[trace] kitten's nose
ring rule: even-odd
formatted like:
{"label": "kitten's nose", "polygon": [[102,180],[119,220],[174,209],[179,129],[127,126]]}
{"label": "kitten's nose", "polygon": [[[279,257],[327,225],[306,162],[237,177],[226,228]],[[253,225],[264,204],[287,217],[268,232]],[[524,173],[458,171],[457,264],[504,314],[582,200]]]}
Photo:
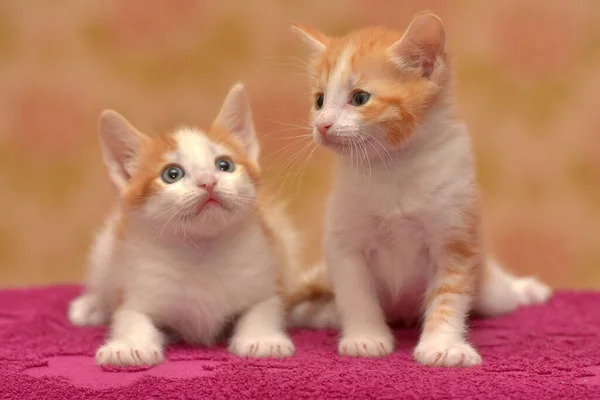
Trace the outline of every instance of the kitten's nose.
{"label": "kitten's nose", "polygon": [[210,175],[200,175],[197,179],[197,186],[204,189],[209,192],[212,192],[217,183],[217,182],[214,176]]}
{"label": "kitten's nose", "polygon": [[332,123],[318,123],[317,125],[317,129],[321,135],[325,136],[332,125]]}

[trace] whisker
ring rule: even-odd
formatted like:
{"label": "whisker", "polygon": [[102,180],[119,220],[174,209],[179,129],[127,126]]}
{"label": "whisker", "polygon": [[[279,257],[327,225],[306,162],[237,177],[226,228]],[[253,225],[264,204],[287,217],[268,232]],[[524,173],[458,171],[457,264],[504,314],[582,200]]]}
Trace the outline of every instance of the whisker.
{"label": "whisker", "polygon": [[287,160],[282,166],[282,170],[287,170],[286,176],[284,178],[281,184],[279,189],[279,193],[281,193],[286,182],[290,177],[292,171],[292,167],[294,167],[302,155],[304,155],[306,150],[313,143],[311,142],[304,144],[301,148],[296,151],[294,155]]}

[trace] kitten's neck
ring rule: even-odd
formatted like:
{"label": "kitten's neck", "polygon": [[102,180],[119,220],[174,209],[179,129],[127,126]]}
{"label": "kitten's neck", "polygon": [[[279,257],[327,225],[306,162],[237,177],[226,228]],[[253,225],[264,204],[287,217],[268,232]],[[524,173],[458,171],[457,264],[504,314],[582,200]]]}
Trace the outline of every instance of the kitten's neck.
{"label": "kitten's neck", "polygon": [[433,105],[407,140],[394,152],[398,155],[408,154],[421,151],[425,148],[441,141],[446,141],[456,130],[456,128],[460,123],[457,117],[456,108],[449,97],[444,96],[440,101]]}
{"label": "kitten's neck", "polygon": [[218,251],[225,248],[225,251],[234,251],[237,242],[241,242],[250,235],[259,234],[261,230],[260,218],[252,212],[244,219],[240,220],[218,232],[208,235],[203,232],[196,227],[182,224],[176,226],[174,231],[172,230],[167,231],[159,224],[152,226],[142,223],[137,223],[132,219],[128,225],[127,229],[124,233],[125,240],[142,241],[156,247],[159,247],[169,251],[176,251],[204,253]]}

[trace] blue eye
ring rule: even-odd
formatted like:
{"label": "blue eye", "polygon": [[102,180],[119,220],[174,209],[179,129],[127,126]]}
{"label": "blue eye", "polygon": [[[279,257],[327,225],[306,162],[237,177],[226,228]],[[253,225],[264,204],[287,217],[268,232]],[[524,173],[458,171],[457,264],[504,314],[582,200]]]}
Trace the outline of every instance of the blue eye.
{"label": "blue eye", "polygon": [[184,170],[180,166],[176,165],[170,165],[165,168],[160,176],[165,183],[170,184],[174,183],[180,180],[185,174]]}
{"label": "blue eye", "polygon": [[225,157],[221,157],[216,159],[215,164],[216,166],[220,171],[232,173],[235,169],[235,165],[234,162],[230,159]]}
{"label": "blue eye", "polygon": [[370,93],[363,91],[356,91],[352,96],[351,101],[352,105],[357,106],[361,106],[368,102],[370,98]]}

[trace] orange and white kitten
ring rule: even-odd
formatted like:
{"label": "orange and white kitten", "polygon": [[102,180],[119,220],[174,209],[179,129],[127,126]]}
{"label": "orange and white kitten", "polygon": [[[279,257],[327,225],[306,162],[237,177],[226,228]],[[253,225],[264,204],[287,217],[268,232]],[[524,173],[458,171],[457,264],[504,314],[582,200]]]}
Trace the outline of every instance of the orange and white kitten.
{"label": "orange and white kitten", "polygon": [[517,306],[545,302],[552,296],[550,288],[534,279],[513,277],[487,256],[482,242],[481,221],[471,141],[465,126],[456,119],[450,87],[450,67],[445,50],[445,34],[441,20],[433,14],[423,13],[415,17],[405,33],[379,28],[368,28],[333,38],[311,28],[295,25],[294,29],[310,46],[314,54],[312,73],[314,92],[312,119],[314,140],[338,155],[333,187],[328,206],[324,244],[342,330],[338,351],[344,355],[366,357],[383,356],[393,352],[394,339],[386,321],[410,321],[423,315],[422,332],[413,356],[421,364],[442,366],[471,366],[481,363],[481,357],[467,340],[467,317],[471,311],[488,316],[512,312]]}
{"label": "orange and white kitten", "polygon": [[235,323],[229,350],[236,355],[254,357],[285,357],[294,354],[294,346],[284,331],[285,317],[283,302],[279,294],[282,269],[294,267],[295,233],[285,217],[281,206],[266,196],[261,184],[258,164],[259,146],[255,133],[249,104],[242,84],[236,84],[230,91],[215,122],[207,129],[179,128],[172,132],[151,138],[139,132],[115,111],[104,111],[100,117],[99,132],[102,153],[111,178],[118,190],[118,206],[98,236],[91,253],[89,277],[84,294],[71,303],[68,316],[75,325],[96,325],[111,322],[110,338],[96,353],[97,364],[126,365],[156,365],[164,360],[165,330],[173,331],[187,342],[212,346],[231,322]]}

